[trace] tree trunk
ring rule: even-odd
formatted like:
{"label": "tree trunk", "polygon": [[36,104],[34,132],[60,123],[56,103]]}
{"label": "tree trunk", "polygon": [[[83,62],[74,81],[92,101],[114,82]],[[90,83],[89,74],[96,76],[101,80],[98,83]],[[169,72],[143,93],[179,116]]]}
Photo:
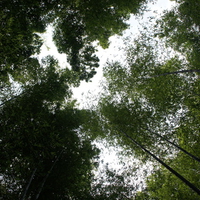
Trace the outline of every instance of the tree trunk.
{"label": "tree trunk", "polygon": [[199,162],[200,162],[200,159],[190,153],[184,149],[172,142],[167,139],[163,136],[162,136],[159,134],[152,131],[148,129],[145,129],[148,131],[152,133],[153,134],[154,134],[159,137],[165,141],[166,141],[171,144],[177,148],[181,151],[188,155],[189,156],[193,159]]}
{"label": "tree trunk", "polygon": [[1,103],[0,106],[1,107],[5,104],[23,95],[25,93],[23,92],[18,95],[14,96],[11,98]]}
{"label": "tree trunk", "polygon": [[53,169],[55,165],[61,156],[65,149],[63,149],[57,157],[50,169],[47,173],[43,180],[43,181],[35,198],[35,200],[37,200],[38,199],[43,188],[46,181]]}
{"label": "tree trunk", "polygon": [[177,177],[188,186],[199,195],[200,195],[200,190],[196,187],[190,182],[181,175],[176,171],[169,166],[156,156],[145,148],[145,147],[140,144],[131,137],[124,132],[120,130],[121,134],[122,133],[128,138],[136,145],[138,146],[144,151],[156,160],[167,169]]}
{"label": "tree trunk", "polygon": [[22,193],[23,195],[20,200],[25,200],[26,195],[32,181],[35,174],[37,170],[37,169],[36,167],[32,174],[30,179],[26,187],[24,192]]}
{"label": "tree trunk", "polygon": [[200,70],[198,69],[192,69],[190,70],[183,70],[171,72],[167,72],[162,74],[151,76],[150,78],[156,77],[169,75],[174,74],[187,73],[187,72],[190,73],[196,72],[200,72]]}

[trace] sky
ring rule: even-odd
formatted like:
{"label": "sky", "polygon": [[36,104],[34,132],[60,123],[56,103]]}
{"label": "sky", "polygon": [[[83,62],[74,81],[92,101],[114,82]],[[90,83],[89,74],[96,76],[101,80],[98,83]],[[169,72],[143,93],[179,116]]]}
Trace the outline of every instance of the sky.
{"label": "sky", "polygon": [[160,13],[162,13],[163,10],[171,8],[175,3],[173,1],[167,0],[157,0],[155,4],[149,3],[148,7],[150,11],[145,12],[143,16],[144,17],[140,17],[136,18],[136,17],[132,15],[128,22],[130,26],[128,30],[124,31],[123,36],[112,36],[110,39],[110,45],[108,49],[103,49],[99,46],[97,54],[100,60],[100,66],[97,71],[97,74],[93,77],[92,82],[89,83],[83,82],[79,88],[74,88],[73,92],[74,94],[74,98],[78,100],[77,102],[79,103],[81,108],[85,106],[87,107],[88,97],[92,98],[93,102],[98,99],[98,96],[101,91],[100,87],[103,74],[103,68],[106,64],[107,61],[120,61],[124,59],[124,53],[122,49],[120,49],[124,46],[123,42],[123,38],[127,37],[128,36],[132,37],[137,36],[138,33],[139,35],[139,29],[141,29],[142,28],[141,23],[149,22],[148,18],[153,16],[158,17]]}
{"label": "sky", "polygon": [[[174,1],[166,0],[157,0],[156,3],[149,3],[148,6],[149,11],[145,12],[143,16],[136,18],[133,14],[127,23],[131,25],[128,30],[124,31],[123,36],[112,36],[110,39],[110,45],[108,49],[103,49],[98,46],[97,48],[98,50],[97,55],[100,60],[100,66],[97,70],[97,74],[93,77],[92,82],[87,83],[83,81],[80,87],[73,89],[73,98],[77,99],[77,103],[79,104],[80,108],[87,106],[88,96],[92,97],[93,102],[96,101],[100,91],[100,87],[103,74],[102,70],[105,65],[107,61],[114,61],[119,60],[117,61],[123,60],[124,56],[123,51],[119,49],[123,46],[123,38],[128,36],[133,37],[139,35],[139,29],[142,29],[141,23],[149,22],[148,18],[153,16],[158,17],[161,12],[165,9],[168,9],[175,4]],[[47,32],[41,35],[44,41],[44,45],[42,46],[41,51],[40,58],[48,55],[52,55],[58,59],[61,67],[66,67],[70,68],[70,65],[66,61],[66,55],[58,53],[57,49],[52,40],[52,34],[53,30],[52,27],[48,27]]]}
{"label": "sky", "polygon": [[[73,88],[73,98],[77,99],[77,103],[79,104],[80,108],[88,107],[88,104],[97,102],[98,97],[101,90],[101,82],[103,75],[103,70],[102,70],[105,65],[107,61],[120,61],[124,59],[124,54],[122,49],[123,45],[123,38],[128,36],[133,37],[137,36],[139,34],[139,30],[142,28],[141,23],[146,23],[149,21],[149,17],[159,17],[159,15],[163,10],[171,8],[175,3],[169,0],[158,0],[153,4],[149,4],[148,7],[150,11],[144,13],[143,17],[137,17],[133,16],[129,19],[128,24],[130,24],[130,28],[128,30],[124,31],[123,36],[112,36],[110,39],[110,45],[108,49],[103,49],[100,47],[96,48],[98,49],[97,55],[100,60],[100,66],[97,70],[97,73],[92,80],[92,82],[87,83],[83,81],[79,88]],[[70,67],[66,60],[66,54],[59,54],[52,40],[52,29],[53,28],[49,27],[46,33],[41,35],[41,36],[45,42],[42,47],[40,56],[41,58],[48,55],[52,55],[58,59],[61,67]],[[103,149],[100,157],[104,160],[104,164],[107,163],[113,168],[119,169],[124,164],[119,164],[119,160],[117,154],[121,150],[114,147],[105,147],[105,145],[98,146]],[[136,176],[142,176],[141,170],[139,170]],[[126,157],[123,162],[128,162]]]}
{"label": "sky", "polygon": [[[93,102],[96,100],[100,92],[100,88],[101,82],[103,75],[103,68],[106,64],[107,61],[119,61],[124,59],[124,54],[121,48],[124,46],[123,42],[123,38],[129,36],[133,38],[139,34],[139,30],[142,28],[141,23],[148,23],[150,17],[155,16],[153,17],[158,17],[161,12],[166,9],[170,9],[175,3],[174,1],[166,0],[158,0],[154,3],[148,3],[148,11],[146,12],[140,17],[131,16],[127,23],[130,25],[129,29],[125,30],[122,36],[112,36],[110,39],[110,45],[108,49],[103,49],[98,46],[97,48],[98,50],[97,55],[100,60],[100,66],[97,70],[97,74],[93,78],[91,82],[87,83],[84,80],[81,84],[79,88],[73,88],[73,98],[77,99],[77,101],[81,108],[87,106],[88,102],[88,98],[91,98]],[[58,53],[57,49],[52,40],[52,35],[53,31],[52,27],[48,27],[47,31],[45,33],[40,35],[44,41],[44,44],[41,49],[41,53],[39,56],[40,58],[44,57],[48,55],[52,55],[57,58],[61,67],[66,67],[70,68],[70,65],[66,61],[66,55]]]}
{"label": "sky", "polygon": [[[124,54],[123,50],[119,50],[124,46],[123,42],[123,38],[128,36],[133,37],[139,35],[139,29],[142,29],[141,23],[149,22],[148,18],[153,16],[157,17],[161,14],[163,10],[171,8],[175,3],[171,1],[167,0],[157,0],[157,4],[150,4],[148,8],[152,11],[145,12],[143,17],[137,19],[134,15],[129,19],[128,24],[130,24],[130,28],[124,32],[122,37],[116,36],[110,37],[110,45],[108,49],[103,49],[99,46],[97,55],[99,56],[100,60],[100,66],[97,71],[97,75],[94,76],[92,82],[88,83],[83,82],[80,87],[73,90],[74,94],[74,98],[76,98],[81,107],[87,106],[92,99],[92,104],[96,100],[98,100],[98,96],[101,91],[101,82],[103,74],[103,70],[102,70],[105,65],[107,61],[124,60]],[[104,163],[108,163],[110,167],[119,170],[123,166],[123,162],[128,163],[128,159],[133,165],[133,160],[130,160],[130,156],[129,158],[124,157],[121,164],[119,163],[118,154],[121,150],[114,147],[107,147],[100,145],[103,150],[100,157],[103,157]],[[140,177],[139,182],[142,181],[143,185],[144,175],[143,171],[148,167],[144,165],[143,169],[138,169],[135,173],[135,177]],[[88,101],[87,97],[89,98],[89,102]],[[131,163],[128,164],[131,165]]]}

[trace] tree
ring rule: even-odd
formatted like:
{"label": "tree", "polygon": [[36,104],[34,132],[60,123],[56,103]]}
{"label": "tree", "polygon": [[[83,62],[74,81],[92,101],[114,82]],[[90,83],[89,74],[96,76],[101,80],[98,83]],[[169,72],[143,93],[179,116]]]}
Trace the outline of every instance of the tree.
{"label": "tree", "polygon": [[[153,198],[162,199],[169,199],[173,198],[178,199],[182,198],[193,199],[199,199],[198,195],[191,190],[182,183],[177,179],[173,175],[163,168],[162,168],[152,174],[147,180],[147,192],[149,195],[149,199]],[[181,153],[179,154],[178,154],[176,158],[171,161],[171,165],[187,178],[189,180],[198,187],[199,187],[198,178],[197,173],[198,175],[199,168],[198,163],[188,158],[185,154]],[[181,165],[183,166],[185,167],[181,167]]]}
{"label": "tree", "polygon": [[[143,31],[139,37],[135,39],[132,45],[128,39],[126,50],[126,63],[114,62],[108,64],[104,71],[105,83],[104,87],[105,91],[100,100],[98,110],[103,128],[107,133],[107,137],[113,138],[123,147],[132,149],[134,155],[146,161],[145,153],[135,147],[127,140],[127,136],[137,144],[142,145],[143,149],[148,149],[153,157],[161,157],[166,160],[166,163],[177,163],[172,166],[172,171],[167,173],[171,176],[173,170],[180,172],[181,176],[186,177],[186,181],[193,182],[196,187],[200,187],[197,183],[184,174],[184,169],[190,169],[192,171],[191,165],[185,166],[183,161],[182,165],[176,158],[179,154],[187,156],[186,152],[180,152],[184,149],[199,159],[199,155],[192,150],[193,143],[198,146],[199,129],[197,126],[199,123],[198,111],[196,110],[199,104],[199,81],[198,77],[199,69],[198,65],[191,64],[191,56],[194,52],[186,48],[179,59],[181,51],[178,52],[173,50],[174,54],[172,57],[161,52],[161,54],[154,49],[162,50],[162,46],[158,43],[157,38],[153,39],[154,32],[151,34],[145,34]],[[192,130],[195,130],[195,140],[185,142],[186,137],[193,138]],[[180,128],[187,127],[185,131],[176,131]],[[149,194],[146,192],[140,195],[148,197]],[[196,118],[195,122],[191,124],[192,118]],[[160,43],[165,45],[164,38]],[[174,144],[182,148],[176,149]],[[127,134],[122,134],[123,131]],[[190,161],[195,163],[195,160]],[[198,45],[196,42],[194,45]],[[163,199],[163,196],[159,198]]]}
{"label": "tree", "polygon": [[127,134],[126,132],[122,131],[121,131],[126,137],[130,139],[133,143],[139,147],[148,154],[152,157],[162,165],[162,167],[165,167],[170,173],[174,175],[180,180],[188,186],[195,192],[196,192],[196,194],[200,195],[200,189],[199,189],[193,184],[189,181],[186,179],[180,174],[175,170],[169,166],[169,165],[164,162],[159,158],[153,154],[148,150],[141,144],[139,143]]}
{"label": "tree", "polygon": [[132,172],[127,170],[124,170],[121,174],[120,172],[115,170],[109,169],[108,165],[106,165],[104,171],[97,180],[94,181],[94,185],[92,188],[91,193],[95,200],[106,199],[104,200],[117,199],[129,199],[131,200],[134,195],[135,188],[134,187],[134,186],[127,181],[127,176],[130,176]]}
{"label": "tree", "polygon": [[[78,137],[76,131],[73,130],[78,127],[80,123],[79,115],[77,110],[71,108],[70,104],[62,108],[59,105],[55,106],[54,105],[36,104],[33,97],[37,93],[34,93],[28,97],[27,92],[23,97],[7,104],[1,111],[1,159],[5,161],[1,165],[1,170],[7,193],[11,192],[19,197],[21,193],[28,183],[32,173],[37,167],[37,170],[31,183],[27,193],[27,197],[34,199],[39,190],[48,171],[50,172],[49,176],[42,187],[40,192],[39,199],[47,198],[47,196],[51,199],[60,199],[62,195],[68,194],[69,198],[73,196],[84,195],[83,191],[87,192],[90,188],[90,184],[92,176],[91,171],[93,165],[91,161],[97,154],[98,151],[92,146],[88,140],[84,140]],[[58,161],[55,161],[62,150],[63,152]],[[54,168],[50,171],[52,164],[55,162]],[[78,194],[79,188],[81,192]],[[20,117],[18,114],[20,111]]]}
{"label": "tree", "polygon": [[63,101],[66,97],[70,98],[71,94],[69,87],[71,79],[70,70],[68,74],[59,73],[56,68],[56,61],[51,58],[47,58],[44,62],[46,63],[46,67],[41,74],[36,74],[30,82],[23,88],[23,92],[10,101],[5,102],[1,107],[0,112],[1,141],[0,145],[1,151],[1,160],[5,161],[0,164],[2,179],[1,183],[4,199],[9,198],[9,196],[16,198],[20,198],[41,199],[60,199],[67,194],[69,198],[84,198],[84,196],[89,194],[92,177],[92,170],[94,166],[94,160],[98,153],[98,149],[94,147],[88,139],[81,138],[76,130],[82,122],[80,111],[74,108],[74,102],[69,100],[64,105]]}
{"label": "tree", "polygon": [[[0,127],[1,131],[0,156],[3,161],[0,166],[1,174],[3,178],[0,191],[4,199],[47,199],[99,199],[113,199],[120,198],[121,194],[129,193],[129,186],[124,186],[118,179],[123,179],[122,175],[118,177],[113,171],[108,177],[117,176],[116,184],[104,186],[104,183],[100,183],[96,186],[94,186],[93,170],[97,167],[99,150],[95,146],[91,144],[91,137],[82,133],[81,126],[85,126],[84,123],[88,123],[86,116],[89,112],[86,110],[79,110],[75,108],[75,102],[70,100],[71,96],[70,86],[77,83],[73,79],[73,74],[69,69],[68,73],[64,73],[58,69],[57,62],[51,57],[47,57],[43,62],[44,68],[32,74],[32,79],[21,88],[21,93],[3,103],[0,109]],[[104,194],[104,191],[108,191],[111,187],[113,191],[108,194]]]}
{"label": "tree", "polygon": [[110,0],[108,1],[97,1],[83,2],[75,1],[71,2],[50,0],[51,1],[41,0],[36,2],[28,1],[17,1],[11,0],[7,1],[3,0],[1,4],[0,22],[2,27],[0,34],[0,38],[1,44],[0,49],[2,53],[0,58],[1,72],[2,79],[9,81],[8,79],[10,73],[16,81],[19,81],[17,74],[22,76],[24,70],[30,71],[27,65],[33,60],[32,56],[40,53],[40,48],[43,43],[38,34],[45,32],[46,27],[50,25],[53,26],[54,32],[54,40],[59,51],[67,54],[68,60],[73,70],[79,74],[81,80],[85,80],[87,81],[93,77],[99,61],[95,53],[95,48],[92,43],[97,40],[104,47],[108,47],[108,43],[109,37],[115,34],[121,34],[123,30],[127,28],[127,24],[125,22],[129,17],[130,13],[137,14],[142,6],[146,3],[146,0],[130,1],[123,2]]}
{"label": "tree", "polygon": [[[147,189],[149,197],[153,198],[157,197],[158,199],[162,198],[163,199],[170,199],[171,197],[179,199],[181,198],[194,199],[200,198],[193,192],[187,188],[178,180],[168,172],[162,168],[153,173],[147,180]],[[199,97],[194,95],[193,100],[187,102],[189,109],[188,113],[182,118],[181,117],[180,126],[175,130],[178,137],[180,145],[187,150],[191,152],[196,156],[199,157],[199,151],[197,146],[199,146],[199,125],[198,127],[199,119],[199,111],[198,107]],[[185,153],[179,152],[175,158],[170,160],[171,165],[187,178],[189,180],[198,187],[200,187],[198,180],[199,166],[198,162],[194,160],[189,158]],[[161,186],[163,187],[158,187]]]}
{"label": "tree", "polygon": [[[108,123],[114,124],[114,126],[119,126],[130,134],[137,138],[138,142],[142,142],[150,148],[154,148],[158,141],[162,141],[162,138],[157,135],[165,136],[167,140],[171,137],[170,133],[173,129],[177,125],[182,114],[178,111],[181,109],[186,109],[186,105],[184,103],[184,96],[188,96],[186,88],[190,88],[191,86],[185,76],[181,76],[174,74],[167,74],[163,76],[163,73],[168,70],[176,69],[181,67],[181,62],[175,58],[165,61],[167,63],[160,64],[156,59],[152,47],[135,41],[136,46],[129,49],[127,59],[127,65],[125,66],[117,62],[112,64],[105,68],[105,76],[107,80],[106,85],[107,94],[103,95],[100,105],[100,111],[104,117],[108,119]],[[166,119],[171,120],[174,122],[169,125],[166,121]],[[177,113],[177,118],[172,118],[173,113]],[[162,73],[162,77],[158,75]],[[155,131],[158,135],[154,134]]]}
{"label": "tree", "polygon": [[177,4],[175,8],[165,13],[156,25],[156,35],[157,35],[162,38],[165,38],[167,42],[167,45],[171,47],[185,55],[192,69],[199,69],[199,38],[200,40],[199,33],[199,25],[200,17],[198,13],[199,7],[200,7],[200,3],[199,1],[177,0]]}

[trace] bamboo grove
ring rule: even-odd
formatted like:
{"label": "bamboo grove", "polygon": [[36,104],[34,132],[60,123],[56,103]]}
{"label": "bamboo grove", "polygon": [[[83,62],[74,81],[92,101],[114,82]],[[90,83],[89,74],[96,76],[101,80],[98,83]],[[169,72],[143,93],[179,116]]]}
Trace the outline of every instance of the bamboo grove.
{"label": "bamboo grove", "polygon": [[[97,104],[88,99],[90,106],[81,110],[73,98],[73,87],[79,87],[83,81],[89,82],[95,78],[96,71],[99,66],[96,43],[103,48],[109,48],[109,38],[114,35],[123,35],[123,31],[128,28],[127,20],[133,15],[141,16],[146,12],[148,4],[157,1],[145,0],[93,0],[87,1],[41,0],[37,1],[4,0],[0,2],[0,109],[0,199],[10,200],[14,199],[27,200],[57,199],[76,200],[112,200],[117,199],[144,200],[199,199],[200,191],[200,134],[200,64],[200,13],[200,0],[175,0],[175,6],[163,12],[160,18],[148,21],[148,26],[144,25],[139,34],[125,38],[123,50],[126,59],[109,61],[104,65],[103,72],[102,91],[99,95]],[[103,140],[122,149],[124,154],[130,158],[141,160],[139,166],[124,167],[121,173],[106,167],[103,174],[95,175],[99,165],[100,150],[94,143]],[[44,40],[39,36],[51,26],[53,30],[53,40],[59,52],[65,54],[69,67],[60,65],[58,59],[50,55],[41,59],[39,57]],[[139,191],[133,175],[135,168],[142,168],[142,165],[151,166],[150,175],[145,176],[145,184]]]}

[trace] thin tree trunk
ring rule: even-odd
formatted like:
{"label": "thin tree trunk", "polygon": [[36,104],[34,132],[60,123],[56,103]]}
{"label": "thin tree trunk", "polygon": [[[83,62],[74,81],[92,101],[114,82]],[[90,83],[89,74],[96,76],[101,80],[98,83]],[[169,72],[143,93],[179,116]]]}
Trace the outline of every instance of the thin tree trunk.
{"label": "thin tree trunk", "polygon": [[19,96],[15,96],[10,99],[5,101],[0,104],[0,107],[9,102],[13,100]]}
{"label": "thin tree trunk", "polygon": [[171,72],[167,72],[162,74],[151,76],[150,78],[156,77],[169,75],[174,74],[187,73],[187,72],[190,73],[196,72],[200,72],[200,70],[198,69],[192,69],[190,70],[183,70]]}
{"label": "thin tree trunk", "polygon": [[151,156],[161,164],[172,173],[188,186],[199,195],[200,195],[200,190],[196,187],[190,182],[181,175],[176,171],[169,166],[164,162],[152,153],[146,149],[146,148],[131,137],[127,134],[124,132],[120,130],[121,134],[122,133],[128,138],[136,145],[138,146],[144,151]]}
{"label": "thin tree trunk", "polygon": [[37,200],[38,199],[43,188],[46,181],[53,169],[55,165],[61,156],[65,149],[63,149],[57,157],[50,169],[47,173],[43,180],[43,181],[36,196],[35,200]]}
{"label": "thin tree trunk", "polygon": [[8,100],[5,101],[0,104],[0,107],[9,102],[23,95],[25,92],[23,92],[18,95],[14,96]]}
{"label": "thin tree trunk", "polygon": [[23,191],[23,195],[20,200],[24,200],[25,198],[31,183],[35,174],[37,170],[37,168],[35,168],[28,183],[26,187],[24,193]]}
{"label": "thin tree trunk", "polygon": [[148,129],[145,129],[148,131],[152,133],[153,134],[157,135],[157,136],[171,144],[177,148],[181,151],[188,155],[189,156],[193,159],[199,162],[200,162],[200,159],[197,157],[193,155],[181,147],[179,146],[167,139],[163,136],[162,136],[159,134],[152,131]]}

